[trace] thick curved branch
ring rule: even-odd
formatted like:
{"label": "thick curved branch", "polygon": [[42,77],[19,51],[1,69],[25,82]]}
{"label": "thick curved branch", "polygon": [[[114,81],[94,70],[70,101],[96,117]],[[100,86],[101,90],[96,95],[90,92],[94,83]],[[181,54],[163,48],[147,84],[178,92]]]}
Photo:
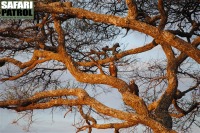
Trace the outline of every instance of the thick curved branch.
{"label": "thick curved branch", "polygon": [[158,28],[160,29],[158,30],[163,30],[166,24],[167,20],[167,15],[164,9],[163,0],[158,0],[158,9],[161,15],[160,14],[161,18]]}
{"label": "thick curved branch", "polygon": [[177,69],[177,65],[176,63],[174,54],[172,49],[171,46],[161,43],[162,48],[165,53],[165,54],[167,58],[167,74],[168,86],[166,90],[162,96],[158,99],[157,105],[155,109],[155,114],[157,117],[158,121],[159,121],[164,124],[167,128],[172,128],[172,121],[171,117],[168,113],[168,109],[172,102],[174,96],[176,92],[178,84],[178,81],[176,73]]}
{"label": "thick curved branch", "polygon": [[[75,105],[80,102],[80,105],[84,103],[78,100],[85,98],[84,97],[88,96],[88,94],[82,89],[63,89],[61,90],[45,91],[36,93],[31,97],[27,99],[13,100],[0,101],[0,107],[3,108],[9,108],[14,109],[18,111],[30,110],[35,109],[46,109],[51,107],[58,106],[57,104],[59,103],[59,105],[71,105],[69,106]],[[78,97],[78,98],[74,100],[67,99],[63,99],[57,98],[59,99],[53,99],[53,97],[59,97],[64,96],[66,95],[70,95]],[[41,100],[45,99],[46,98],[52,98],[50,101],[42,103],[37,103]]]}
{"label": "thick curved branch", "polygon": [[101,124],[95,124],[91,126],[98,129],[104,129],[113,128],[119,130],[119,129],[131,127],[137,125],[137,123],[131,122],[124,122],[120,123],[115,123]]}
{"label": "thick curved branch", "polygon": [[[180,65],[184,60],[188,58],[188,55],[183,52],[181,52],[181,54],[177,57],[176,61],[177,60],[178,65]],[[195,47],[198,47],[200,44],[200,36],[198,37],[196,37],[192,43],[191,45]]]}
{"label": "thick curved branch", "polygon": [[[135,115],[130,113],[127,113],[110,108],[97,101],[96,99],[90,97],[85,90],[77,88],[72,89],[68,89],[66,88],[64,89],[48,91],[45,91],[37,93],[31,97],[27,99],[19,100],[12,100],[0,101],[0,107],[3,108],[7,108],[14,109],[18,111],[30,110],[35,109],[45,109],[50,108],[55,106],[64,105],[74,106],[81,105],[89,105],[95,109],[99,112],[113,117],[125,120],[129,120],[130,116],[134,115],[133,119],[136,120],[137,120]],[[63,96],[74,96],[78,97],[74,100],[75,99],[63,99],[59,98],[57,99],[53,99],[53,97],[60,97]],[[41,100],[46,98],[52,98],[51,100],[45,103],[37,103]],[[123,114],[126,116],[121,115],[119,114]]]}
{"label": "thick curved branch", "polygon": [[63,30],[61,26],[61,22],[58,18],[57,20],[58,15],[55,14],[51,15],[53,16],[54,22],[54,26],[56,31],[58,35],[58,50],[57,51],[62,54],[64,55],[66,51],[65,50],[65,35]]}
{"label": "thick curved branch", "polygon": [[7,61],[8,62],[12,63],[20,68],[24,68],[30,65],[30,63],[31,65],[33,61],[29,61],[29,63],[25,63],[29,65],[22,65],[23,63],[22,62],[17,60],[13,58],[7,57],[4,58],[2,58],[1,57],[0,62],[4,62],[4,65]]}
{"label": "thick curved branch", "polygon": [[19,34],[19,30],[17,33],[10,32],[12,33],[6,33],[9,31],[12,31],[12,29],[8,29],[8,31],[7,30],[4,34],[4,32],[0,33],[0,36],[3,37],[16,38],[26,42],[30,42],[28,43],[32,42],[45,40],[43,39],[45,38],[37,36],[31,37],[25,37],[21,34]]}
{"label": "thick curved branch", "polygon": [[137,7],[136,3],[132,0],[126,0],[126,2],[128,9],[128,16],[126,16],[130,19],[136,19],[136,18],[138,14]]}

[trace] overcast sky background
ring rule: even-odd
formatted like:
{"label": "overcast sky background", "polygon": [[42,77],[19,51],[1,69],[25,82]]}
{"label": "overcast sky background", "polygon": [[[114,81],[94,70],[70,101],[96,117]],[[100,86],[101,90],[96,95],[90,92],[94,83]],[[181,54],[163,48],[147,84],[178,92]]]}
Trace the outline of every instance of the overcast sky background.
{"label": "overcast sky background", "polygon": [[[41,110],[37,111],[35,111],[33,119],[36,121],[31,125],[31,127],[29,133],[75,133],[75,129],[72,125],[74,121],[74,117],[73,114],[68,114],[64,119],[64,115],[66,111],[60,111],[58,110],[54,112],[53,118],[52,120],[52,115],[49,110],[45,111]],[[20,125],[14,124],[12,124],[13,120],[17,119],[18,117],[14,111],[4,110],[6,109],[0,109],[0,133],[27,133],[24,129],[26,126],[22,124],[27,122],[25,121],[27,120],[21,120]],[[120,42],[118,43],[122,44],[120,43],[128,44],[126,49],[135,48],[139,46],[142,46],[148,43],[152,40],[150,37],[145,36],[138,32],[134,32],[130,31],[126,37],[122,38],[120,37],[112,41],[112,43]],[[121,96],[117,93],[115,89],[113,89],[112,92],[107,95],[103,95],[102,97],[98,97],[98,100],[109,106],[116,108],[120,108],[121,104],[119,99],[121,99]],[[136,57],[142,60],[139,60],[143,62],[150,60],[148,59],[163,59],[164,55],[161,51],[159,46],[158,46],[152,50],[145,53],[139,54]],[[94,133],[111,133],[114,131],[112,130],[93,130]],[[200,131],[198,128],[197,128],[192,131],[196,132]],[[138,131],[140,132],[142,133],[142,131]],[[83,132],[81,133],[85,133],[87,132]]]}

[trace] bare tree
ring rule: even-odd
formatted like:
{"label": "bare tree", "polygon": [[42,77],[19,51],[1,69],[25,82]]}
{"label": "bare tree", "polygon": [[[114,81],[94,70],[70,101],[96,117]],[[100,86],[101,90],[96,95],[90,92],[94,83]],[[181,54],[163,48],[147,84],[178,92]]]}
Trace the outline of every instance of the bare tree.
{"label": "bare tree", "polygon": [[[200,2],[196,0],[173,1],[169,0],[150,0],[146,1],[140,0],[78,0],[70,2],[61,1],[59,2],[35,2],[35,20],[0,20],[0,51],[1,55],[0,60],[1,96],[0,107],[13,110],[19,112],[57,107],[68,107],[69,111],[74,110],[80,114],[84,122],[77,127],[77,132],[85,130],[91,133],[93,128],[102,129],[114,129],[116,133],[128,128],[133,128],[139,124],[146,125],[147,131],[161,133],[167,132],[190,131],[192,125],[200,127],[199,116],[199,95],[200,73],[199,65],[200,61],[200,52],[199,48],[200,40]],[[122,33],[121,28],[128,30],[125,36],[130,30],[139,32],[152,37],[152,41],[143,46],[122,51],[118,48],[123,46],[119,43],[112,44],[111,42]],[[99,101],[93,96],[89,95],[88,89],[97,90],[101,85],[108,90],[115,88],[122,97],[124,108],[122,110],[109,107]],[[129,55],[134,55],[150,51],[156,47],[160,47],[165,55],[163,60],[150,61],[141,67],[136,65],[135,58]],[[99,116],[104,119],[110,118],[115,120],[115,122],[108,121],[108,123],[100,124],[95,116]],[[80,84],[73,84],[68,81],[68,71]],[[181,88],[181,82],[188,82],[188,88]],[[109,63],[115,68],[110,74],[109,70]]]}

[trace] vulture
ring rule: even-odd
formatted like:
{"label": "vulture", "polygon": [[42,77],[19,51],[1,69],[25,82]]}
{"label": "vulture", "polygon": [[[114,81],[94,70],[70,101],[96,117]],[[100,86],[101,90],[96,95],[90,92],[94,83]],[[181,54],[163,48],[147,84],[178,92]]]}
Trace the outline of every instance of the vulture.
{"label": "vulture", "polygon": [[129,88],[131,93],[133,93],[138,96],[139,96],[139,90],[137,85],[136,85],[134,80],[131,80],[129,84]]}
{"label": "vulture", "polygon": [[114,63],[115,62],[110,62],[109,69],[110,75],[114,77],[117,77],[117,68]]}

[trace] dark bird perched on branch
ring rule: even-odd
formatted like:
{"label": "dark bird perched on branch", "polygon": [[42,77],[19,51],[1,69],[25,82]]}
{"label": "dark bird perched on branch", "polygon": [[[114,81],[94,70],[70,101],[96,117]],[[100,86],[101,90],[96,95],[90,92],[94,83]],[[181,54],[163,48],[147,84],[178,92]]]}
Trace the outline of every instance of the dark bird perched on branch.
{"label": "dark bird perched on branch", "polygon": [[139,96],[139,90],[137,85],[136,85],[134,80],[131,80],[129,84],[129,88],[131,93],[133,93],[138,96]]}
{"label": "dark bird perched on branch", "polygon": [[115,66],[114,62],[110,62],[109,69],[110,75],[114,77],[117,77],[117,71],[118,71],[116,66]]}

